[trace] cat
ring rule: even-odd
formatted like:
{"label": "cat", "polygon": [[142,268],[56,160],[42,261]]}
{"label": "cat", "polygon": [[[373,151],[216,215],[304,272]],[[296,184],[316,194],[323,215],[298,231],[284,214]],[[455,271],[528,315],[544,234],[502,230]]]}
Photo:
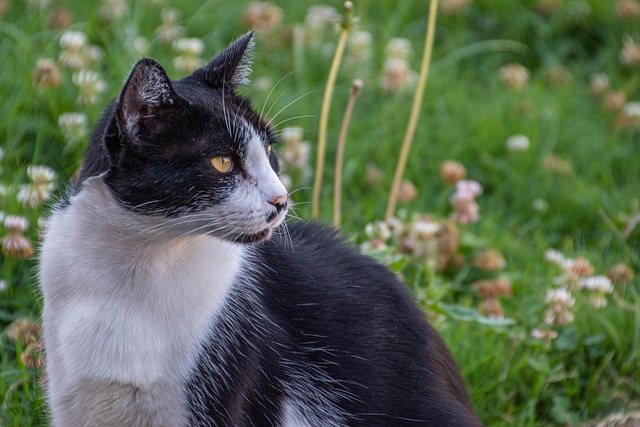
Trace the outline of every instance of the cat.
{"label": "cat", "polygon": [[278,177],[274,130],[237,91],[248,82],[253,33],[247,33],[201,68],[181,80],[171,81],[162,67],[152,59],[141,59],[133,68],[118,97],[107,108],[89,139],[81,175],[47,221],[40,257],[39,275],[44,304],[42,317],[47,379],[46,392],[53,426],[256,426],[311,427],[358,426],[481,426],[451,354],[396,275],[344,241],[338,232],[313,222],[283,223],[288,210],[288,194]]}

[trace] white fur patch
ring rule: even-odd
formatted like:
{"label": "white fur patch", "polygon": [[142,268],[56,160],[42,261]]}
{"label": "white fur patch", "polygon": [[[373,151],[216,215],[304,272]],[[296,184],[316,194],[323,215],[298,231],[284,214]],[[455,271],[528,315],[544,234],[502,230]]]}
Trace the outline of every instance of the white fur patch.
{"label": "white fur patch", "polygon": [[212,320],[220,310],[245,258],[245,248],[203,235],[181,235],[180,227],[173,227],[170,219],[153,218],[128,212],[115,201],[100,177],[85,180],[81,192],[71,198],[70,206],[55,212],[49,222],[41,251],[40,280],[44,298],[43,327],[47,364],[49,404],[55,426],[99,425],[104,426],[180,426],[186,423],[183,387]]}

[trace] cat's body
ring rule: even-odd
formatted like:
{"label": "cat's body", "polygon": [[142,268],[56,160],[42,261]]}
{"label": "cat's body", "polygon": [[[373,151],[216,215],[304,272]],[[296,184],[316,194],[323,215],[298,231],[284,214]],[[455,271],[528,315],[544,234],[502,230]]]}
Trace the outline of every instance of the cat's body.
{"label": "cat's body", "polygon": [[118,100],[109,107],[91,140],[80,181],[50,219],[42,249],[40,274],[44,299],[43,320],[50,410],[55,426],[283,426],[288,427],[361,426],[478,426],[478,422],[455,365],[441,339],[425,320],[399,278],[339,239],[334,233],[314,224],[294,224],[286,234],[280,225],[286,212],[286,191],[277,178],[277,161],[270,149],[274,133],[232,89],[244,82],[248,34],[190,77],[171,83],[157,63],[144,59],[136,65]]}

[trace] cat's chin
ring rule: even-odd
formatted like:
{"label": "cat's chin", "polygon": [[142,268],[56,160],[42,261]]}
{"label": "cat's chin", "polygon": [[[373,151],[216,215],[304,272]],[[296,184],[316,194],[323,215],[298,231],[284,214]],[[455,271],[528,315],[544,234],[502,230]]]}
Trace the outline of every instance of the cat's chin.
{"label": "cat's chin", "polygon": [[271,237],[273,230],[271,227],[257,233],[247,234],[240,234],[230,238],[234,243],[249,244],[255,244],[263,242],[267,240]]}

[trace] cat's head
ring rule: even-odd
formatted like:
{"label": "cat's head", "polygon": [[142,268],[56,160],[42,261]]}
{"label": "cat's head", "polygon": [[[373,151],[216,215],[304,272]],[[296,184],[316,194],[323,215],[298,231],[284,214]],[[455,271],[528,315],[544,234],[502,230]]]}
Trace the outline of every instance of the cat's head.
{"label": "cat's head", "polygon": [[[288,194],[278,177],[278,163],[271,145],[276,142],[274,133],[266,121],[251,108],[250,101],[235,92],[238,87],[247,83],[252,32],[233,43],[209,63],[181,80],[171,81],[162,67],[152,59],[142,59],[133,68],[101,130],[101,148],[96,155],[108,158],[104,179],[117,201],[136,214],[162,219],[187,232],[209,234],[229,241],[250,243],[262,241],[270,236],[273,229],[281,224],[286,214]],[[91,163],[96,150],[89,148],[85,162]]]}

